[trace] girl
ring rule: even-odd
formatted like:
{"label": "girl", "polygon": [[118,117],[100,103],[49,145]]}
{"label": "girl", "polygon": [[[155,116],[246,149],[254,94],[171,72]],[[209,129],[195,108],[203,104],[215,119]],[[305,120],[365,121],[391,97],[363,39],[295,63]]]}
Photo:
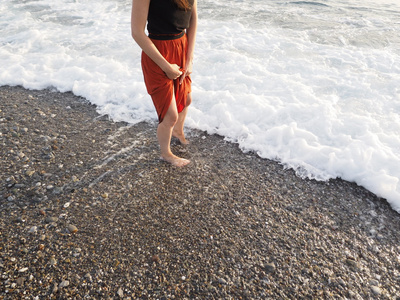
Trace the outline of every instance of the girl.
{"label": "girl", "polygon": [[[191,102],[191,82],[190,75],[192,71],[192,65],[197,26],[197,0],[133,0],[132,5],[131,26],[132,36],[142,50],[142,68],[147,91],[151,96],[158,115],[159,123],[157,130],[157,137],[160,145],[161,157],[168,162],[179,167],[187,165],[191,161],[176,156],[170,151],[171,136],[178,138],[182,144],[188,144],[183,131],[184,123],[188,107]],[[149,35],[145,34],[146,22]]]}

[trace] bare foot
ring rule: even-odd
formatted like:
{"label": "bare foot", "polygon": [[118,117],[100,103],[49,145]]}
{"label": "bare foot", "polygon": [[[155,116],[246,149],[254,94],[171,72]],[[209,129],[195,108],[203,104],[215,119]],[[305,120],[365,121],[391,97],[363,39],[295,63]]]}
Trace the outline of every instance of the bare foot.
{"label": "bare foot", "polygon": [[175,156],[176,155],[170,154],[172,155],[167,155],[163,156],[162,154],[161,159],[165,160],[165,161],[170,163],[175,166],[180,167],[181,167],[185,166],[190,163],[190,160],[189,160]]}
{"label": "bare foot", "polygon": [[183,132],[179,133],[175,131],[173,131],[172,134],[172,136],[178,139],[179,139],[180,143],[184,145],[186,145],[190,143],[188,140],[187,141]]}

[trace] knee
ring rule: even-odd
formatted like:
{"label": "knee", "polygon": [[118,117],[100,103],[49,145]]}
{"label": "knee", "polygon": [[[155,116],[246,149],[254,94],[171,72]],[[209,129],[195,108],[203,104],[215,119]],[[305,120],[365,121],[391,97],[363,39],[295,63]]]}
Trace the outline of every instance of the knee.
{"label": "knee", "polygon": [[186,107],[188,107],[192,102],[192,98],[191,93],[188,93],[186,101]]}
{"label": "knee", "polygon": [[174,127],[178,120],[178,114],[176,113],[168,113],[164,118],[162,122],[163,125],[169,127]]}

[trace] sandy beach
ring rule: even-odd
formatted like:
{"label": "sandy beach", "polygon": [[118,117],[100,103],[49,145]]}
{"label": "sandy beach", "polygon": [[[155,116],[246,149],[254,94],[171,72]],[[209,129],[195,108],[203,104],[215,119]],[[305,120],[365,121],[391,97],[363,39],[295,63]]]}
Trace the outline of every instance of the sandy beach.
{"label": "sandy beach", "polygon": [[400,299],[400,215],[392,209],[387,202],[356,184],[337,179],[324,182],[301,179],[277,162],[259,158],[256,154],[243,152],[235,145],[218,136],[188,129],[187,136],[192,144],[184,146],[173,140],[173,152],[191,160],[191,164],[183,168],[176,168],[159,159],[155,122],[132,125],[114,121],[97,113],[96,108],[85,100],[70,93],[61,93],[49,90],[34,91],[16,87],[2,86],[0,92],[0,299],[347,299]]}

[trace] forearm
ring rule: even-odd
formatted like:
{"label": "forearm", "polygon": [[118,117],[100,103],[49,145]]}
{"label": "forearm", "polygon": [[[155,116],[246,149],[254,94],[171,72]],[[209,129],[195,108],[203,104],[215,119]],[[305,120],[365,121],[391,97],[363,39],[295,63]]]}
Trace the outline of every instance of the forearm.
{"label": "forearm", "polygon": [[169,63],[165,59],[160,53],[151,40],[145,35],[144,31],[136,33],[132,32],[132,36],[141,49],[161,68],[164,72],[166,72],[168,67],[169,67]]}

